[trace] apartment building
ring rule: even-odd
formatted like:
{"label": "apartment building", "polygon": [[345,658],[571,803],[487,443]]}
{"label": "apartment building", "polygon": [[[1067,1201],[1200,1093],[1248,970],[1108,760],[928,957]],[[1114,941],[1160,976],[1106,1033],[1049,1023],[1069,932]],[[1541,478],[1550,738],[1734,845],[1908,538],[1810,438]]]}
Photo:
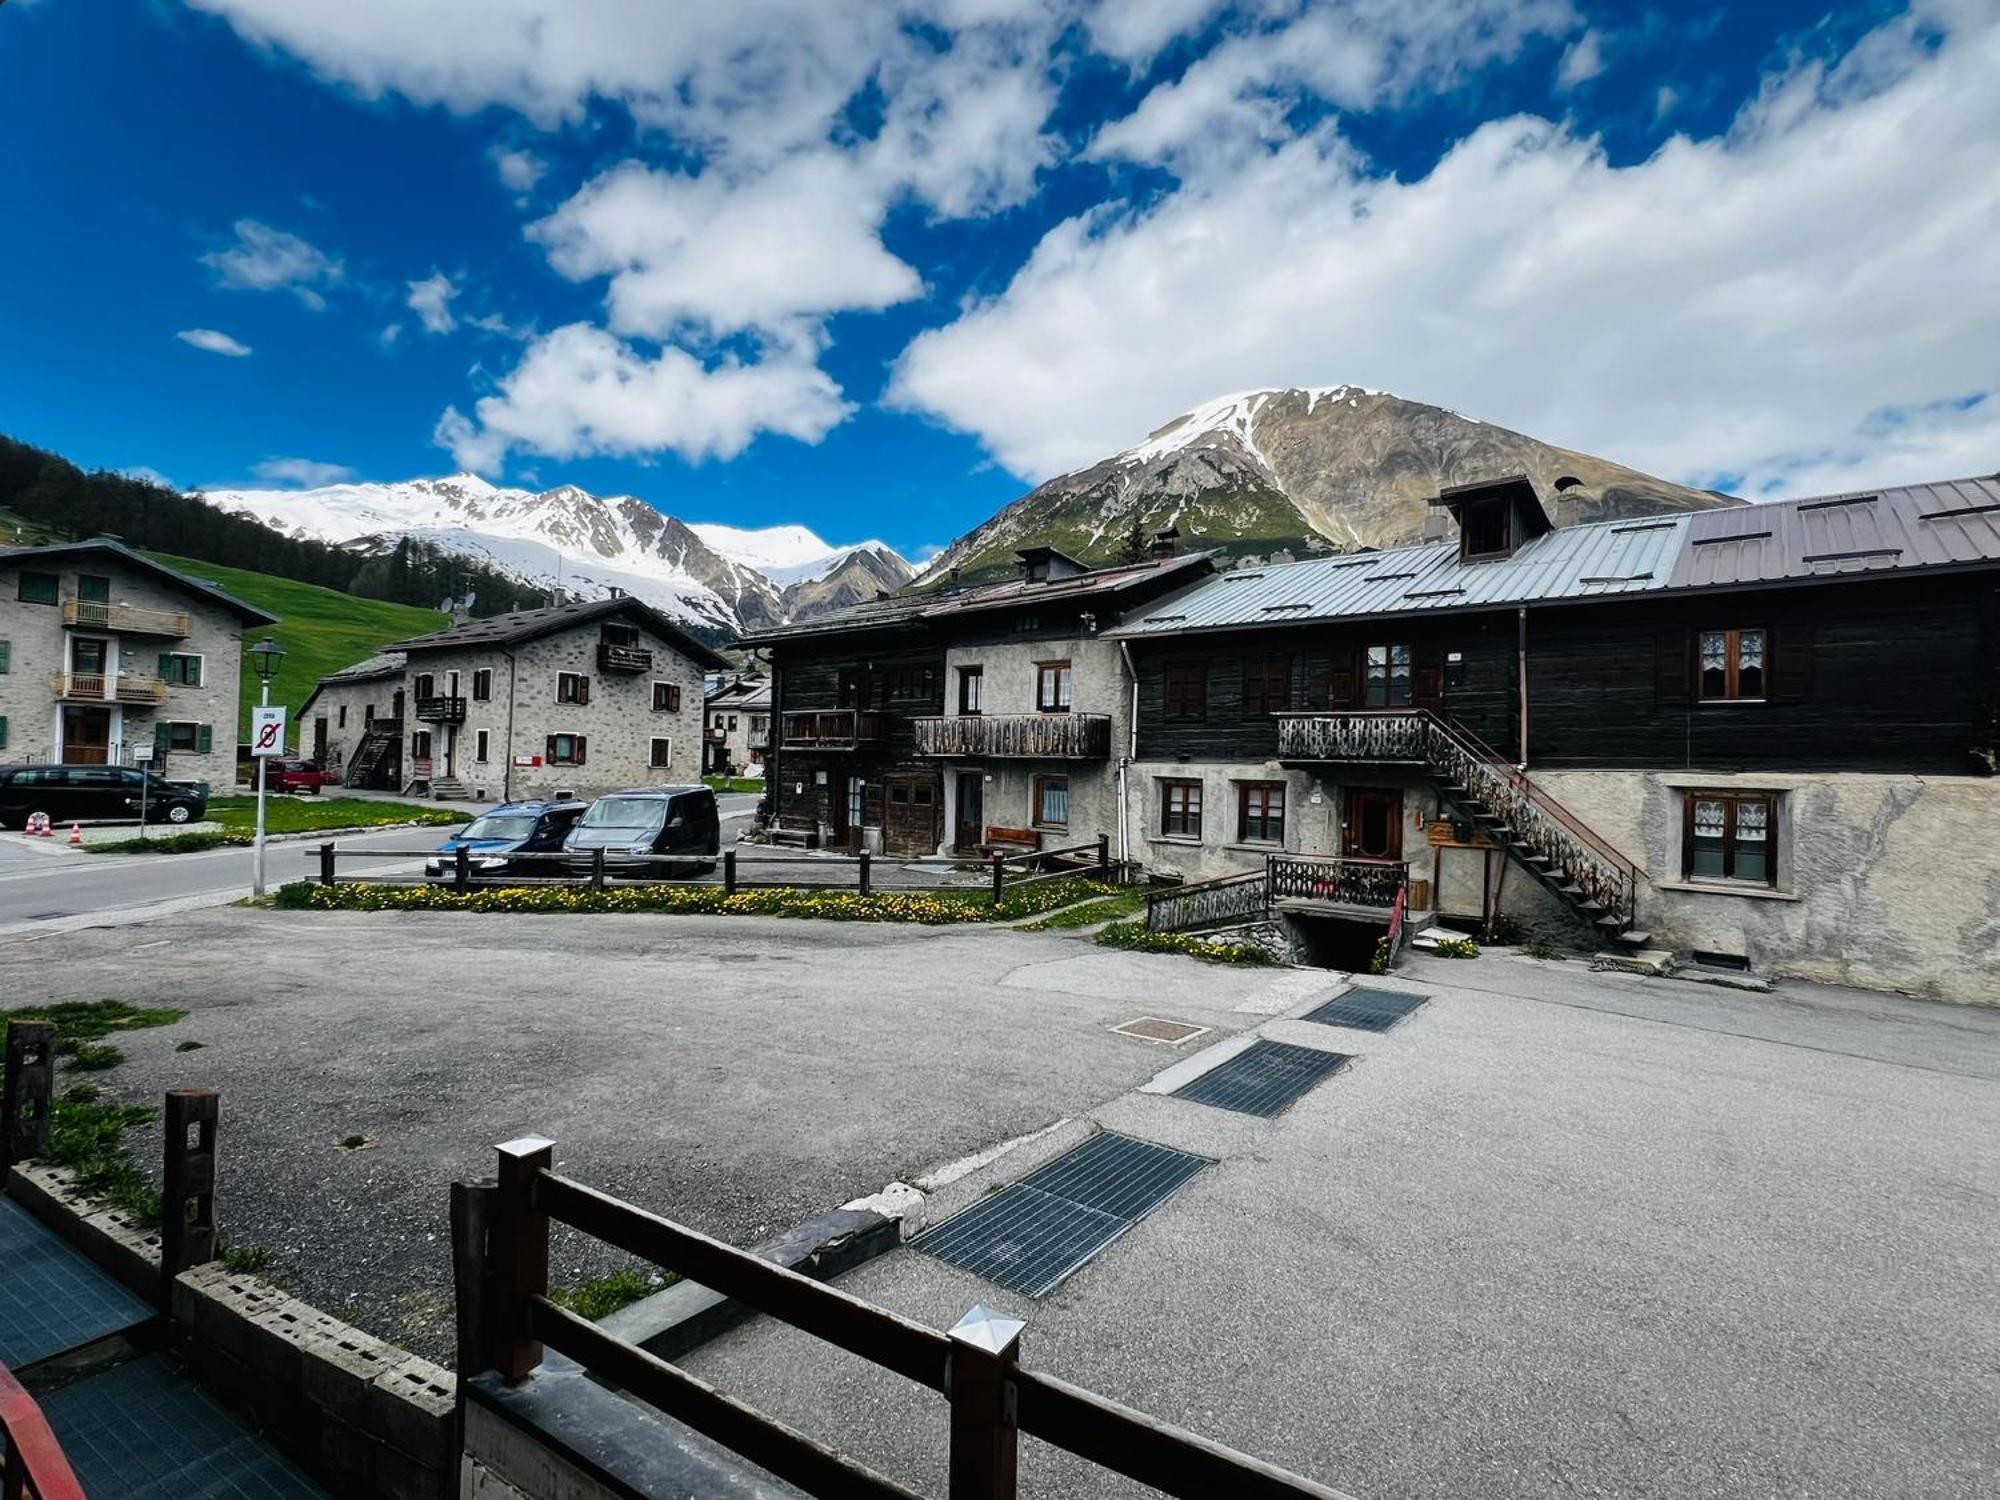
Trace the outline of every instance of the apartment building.
{"label": "apartment building", "polygon": [[769,680],[759,675],[721,677],[709,689],[706,703],[704,774],[724,776],[761,776],[771,741],[772,690]]}

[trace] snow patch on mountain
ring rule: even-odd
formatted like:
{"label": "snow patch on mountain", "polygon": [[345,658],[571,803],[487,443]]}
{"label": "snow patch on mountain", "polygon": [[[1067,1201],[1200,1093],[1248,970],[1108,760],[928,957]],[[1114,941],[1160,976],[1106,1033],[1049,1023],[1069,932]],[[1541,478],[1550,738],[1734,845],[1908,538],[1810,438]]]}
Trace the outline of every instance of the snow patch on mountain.
{"label": "snow patch on mountain", "polygon": [[831,574],[856,552],[874,551],[906,563],[894,549],[878,539],[844,545],[829,544],[804,525],[793,524],[753,529],[740,528],[718,523],[694,522],[687,528],[719,554],[753,569],[780,585],[817,581]]}

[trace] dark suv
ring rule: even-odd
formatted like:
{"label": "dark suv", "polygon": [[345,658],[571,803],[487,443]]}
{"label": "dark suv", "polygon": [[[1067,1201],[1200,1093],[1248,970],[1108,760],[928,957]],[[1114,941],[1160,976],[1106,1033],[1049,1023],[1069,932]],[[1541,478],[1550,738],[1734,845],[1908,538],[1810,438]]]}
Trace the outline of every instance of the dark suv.
{"label": "dark suv", "polygon": [[713,790],[701,785],[669,785],[609,793],[595,800],[563,843],[564,850],[572,855],[573,870],[586,871],[591,867],[593,849],[604,849],[608,869],[615,873],[673,876],[710,873],[720,852],[719,816]]}
{"label": "dark suv", "polygon": [[84,821],[131,821],[140,818],[143,796],[145,820],[184,824],[202,819],[208,810],[206,785],[169,782],[158,774],[130,767],[95,764],[91,765],[39,765],[0,767],[0,826],[21,830],[34,813],[46,813],[53,823]]}
{"label": "dark suv", "polygon": [[437,855],[426,862],[426,874],[433,879],[451,879],[456,872],[456,850],[467,849],[469,875],[475,879],[489,879],[500,876],[559,877],[568,873],[562,860],[514,858],[523,854],[554,854],[562,851],[565,837],[583,814],[587,805],[580,801],[528,801],[494,806],[441,844]]}

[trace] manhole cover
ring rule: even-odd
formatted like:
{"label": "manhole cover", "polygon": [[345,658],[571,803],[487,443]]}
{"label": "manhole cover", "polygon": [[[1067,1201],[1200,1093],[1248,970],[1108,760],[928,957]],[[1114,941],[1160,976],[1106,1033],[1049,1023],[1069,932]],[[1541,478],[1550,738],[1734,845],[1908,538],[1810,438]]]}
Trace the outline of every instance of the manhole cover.
{"label": "manhole cover", "polygon": [[1209,1159],[1106,1131],[913,1240],[912,1247],[1026,1296],[1042,1297],[1173,1194],[1182,1184],[1211,1163]]}
{"label": "manhole cover", "polygon": [[1308,1013],[1302,1019],[1324,1024],[1377,1032],[1387,1032],[1425,1003],[1428,996],[1357,986]]}
{"label": "manhole cover", "polygon": [[1111,1028],[1116,1033],[1175,1046],[1207,1033],[1211,1028],[1148,1016],[1134,1019]]}
{"label": "manhole cover", "polygon": [[1350,1056],[1261,1039],[1247,1049],[1174,1091],[1173,1096],[1220,1108],[1268,1118],[1276,1116],[1314,1086],[1346,1065]]}

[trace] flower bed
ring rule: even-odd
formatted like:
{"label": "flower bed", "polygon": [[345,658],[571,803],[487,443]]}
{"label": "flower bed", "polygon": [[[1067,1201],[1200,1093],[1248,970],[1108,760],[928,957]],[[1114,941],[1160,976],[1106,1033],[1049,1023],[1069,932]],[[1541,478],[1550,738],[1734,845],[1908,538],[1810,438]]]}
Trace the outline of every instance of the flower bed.
{"label": "flower bed", "polygon": [[1251,945],[1208,941],[1195,934],[1148,931],[1141,921],[1115,923],[1098,934],[1096,940],[1101,945],[1133,951],[1191,956],[1209,962],[1248,966],[1277,966],[1279,959],[1263,948]]}

